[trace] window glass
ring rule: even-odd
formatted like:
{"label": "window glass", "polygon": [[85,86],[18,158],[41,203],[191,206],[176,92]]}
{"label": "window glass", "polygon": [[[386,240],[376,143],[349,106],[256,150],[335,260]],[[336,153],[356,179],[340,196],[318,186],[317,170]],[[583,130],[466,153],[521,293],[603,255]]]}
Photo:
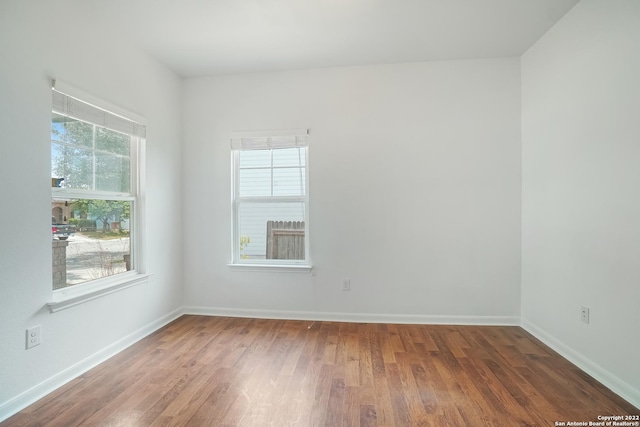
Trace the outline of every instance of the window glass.
{"label": "window glass", "polygon": [[305,173],[304,168],[282,168],[273,170],[273,196],[300,196],[305,194]]}
{"label": "window glass", "polygon": [[305,166],[305,148],[299,147],[301,148],[294,148],[278,149],[272,150],[273,154],[273,167],[294,166]]}
{"label": "window glass", "polygon": [[119,154],[125,156],[129,156],[130,152],[130,136],[111,130],[96,126],[96,149],[108,152],[109,153]]}
{"label": "window glass", "polygon": [[131,243],[133,203],[129,201],[115,200],[67,199],[54,199],[52,201],[52,236],[55,241],[65,241],[66,278],[57,280],[54,274],[54,289],[75,285],[125,272],[131,269]]}
{"label": "window glass", "polygon": [[[141,213],[137,211],[138,184],[137,179],[140,149],[146,129],[141,125],[54,90],[51,126],[51,222],[53,261],[53,289],[61,289],[136,270],[136,261],[141,255],[135,252],[136,231],[135,220],[140,220]],[[111,128],[93,123],[111,123]]]}
{"label": "window glass", "polygon": [[239,154],[240,161],[239,165],[241,169],[247,168],[264,167],[271,167],[271,150],[242,150]]}
{"label": "window glass", "polygon": [[306,147],[276,148],[264,148],[266,140],[272,143],[277,139],[257,138],[248,141],[243,140],[243,147],[259,147],[254,149],[243,149],[235,151],[234,230],[234,263],[258,263],[277,264],[287,259],[285,265],[307,261],[308,231],[307,209],[308,197],[307,190]]}
{"label": "window glass", "polygon": [[[262,260],[267,259],[268,243],[268,228],[269,222],[273,223],[284,222],[279,228],[283,231],[275,238],[286,243],[295,243],[294,239],[286,235],[285,230],[289,229],[294,230],[296,226],[286,223],[295,222],[302,222],[302,231],[304,231],[305,209],[305,202],[276,202],[272,203],[252,202],[239,203],[238,220],[240,239],[244,244],[241,248],[241,254],[242,259]],[[295,256],[296,252],[291,252],[289,257],[284,259],[305,259]],[[304,247],[301,247],[302,255],[304,255]]]}
{"label": "window glass", "polygon": [[93,189],[93,158],[92,151],[87,149],[52,142],[51,153],[52,151],[52,178],[60,180],[57,186],[63,188],[86,189]]}
{"label": "window glass", "polygon": [[81,146],[92,147],[93,145],[93,125],[54,113],[52,119],[52,140],[56,140],[58,141]]}
{"label": "window glass", "polygon": [[107,154],[96,151],[95,158],[95,168],[96,190],[128,193],[130,188],[130,161],[129,157]]}
{"label": "window glass", "polygon": [[242,169],[239,171],[240,179],[239,192],[241,197],[260,196],[271,196],[271,168],[267,169]]}

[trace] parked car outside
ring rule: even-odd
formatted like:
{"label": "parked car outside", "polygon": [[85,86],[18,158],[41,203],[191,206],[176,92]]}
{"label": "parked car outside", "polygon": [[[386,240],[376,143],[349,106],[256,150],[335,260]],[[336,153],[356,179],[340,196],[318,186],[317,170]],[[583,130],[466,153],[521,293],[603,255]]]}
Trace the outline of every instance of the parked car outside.
{"label": "parked car outside", "polygon": [[60,240],[66,240],[76,232],[76,228],[75,225],[61,223],[57,223],[56,218],[52,216],[52,234],[53,238],[57,238]]}

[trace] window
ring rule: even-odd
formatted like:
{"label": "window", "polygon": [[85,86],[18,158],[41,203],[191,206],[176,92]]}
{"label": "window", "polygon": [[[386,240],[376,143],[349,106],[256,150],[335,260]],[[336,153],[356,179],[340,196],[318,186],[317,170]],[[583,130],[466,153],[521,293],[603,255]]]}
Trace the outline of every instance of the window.
{"label": "window", "polygon": [[276,266],[309,266],[308,175],[308,141],[307,130],[294,130],[290,131],[258,132],[245,132],[235,134],[231,141],[233,160],[233,264]]}
{"label": "window", "polygon": [[70,96],[54,89],[52,93],[53,102],[51,126],[51,205],[53,252],[53,290],[60,289],[118,275],[123,279],[135,275],[140,265],[138,245],[140,238],[137,226],[141,215],[139,203],[139,182],[138,175],[145,135],[145,127],[133,121]]}

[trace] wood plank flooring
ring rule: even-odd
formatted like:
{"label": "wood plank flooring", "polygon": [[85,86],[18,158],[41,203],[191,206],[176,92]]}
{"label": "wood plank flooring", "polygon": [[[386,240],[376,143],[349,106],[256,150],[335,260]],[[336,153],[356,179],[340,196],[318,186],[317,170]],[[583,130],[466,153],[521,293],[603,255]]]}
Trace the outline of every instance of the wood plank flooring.
{"label": "wood plank flooring", "polygon": [[579,421],[597,421],[597,415],[638,415],[640,411],[564,359],[519,327],[440,326],[317,322],[292,321],[194,316],[183,316],[0,424],[1,427],[28,426],[410,426],[554,426],[556,422]]}

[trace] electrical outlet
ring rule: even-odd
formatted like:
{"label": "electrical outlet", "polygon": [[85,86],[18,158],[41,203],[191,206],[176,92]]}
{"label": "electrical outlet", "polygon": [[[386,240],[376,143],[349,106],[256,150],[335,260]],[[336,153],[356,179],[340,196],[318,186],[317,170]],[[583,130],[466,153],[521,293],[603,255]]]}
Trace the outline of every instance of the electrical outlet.
{"label": "electrical outlet", "polygon": [[29,349],[38,345],[40,345],[41,341],[41,326],[39,325],[32,328],[26,330],[26,348]]}
{"label": "electrical outlet", "polygon": [[589,307],[581,306],[581,321],[588,324],[589,322]]}
{"label": "electrical outlet", "polygon": [[351,280],[348,278],[344,278],[342,282],[342,290],[345,291],[350,291],[351,284]]}

